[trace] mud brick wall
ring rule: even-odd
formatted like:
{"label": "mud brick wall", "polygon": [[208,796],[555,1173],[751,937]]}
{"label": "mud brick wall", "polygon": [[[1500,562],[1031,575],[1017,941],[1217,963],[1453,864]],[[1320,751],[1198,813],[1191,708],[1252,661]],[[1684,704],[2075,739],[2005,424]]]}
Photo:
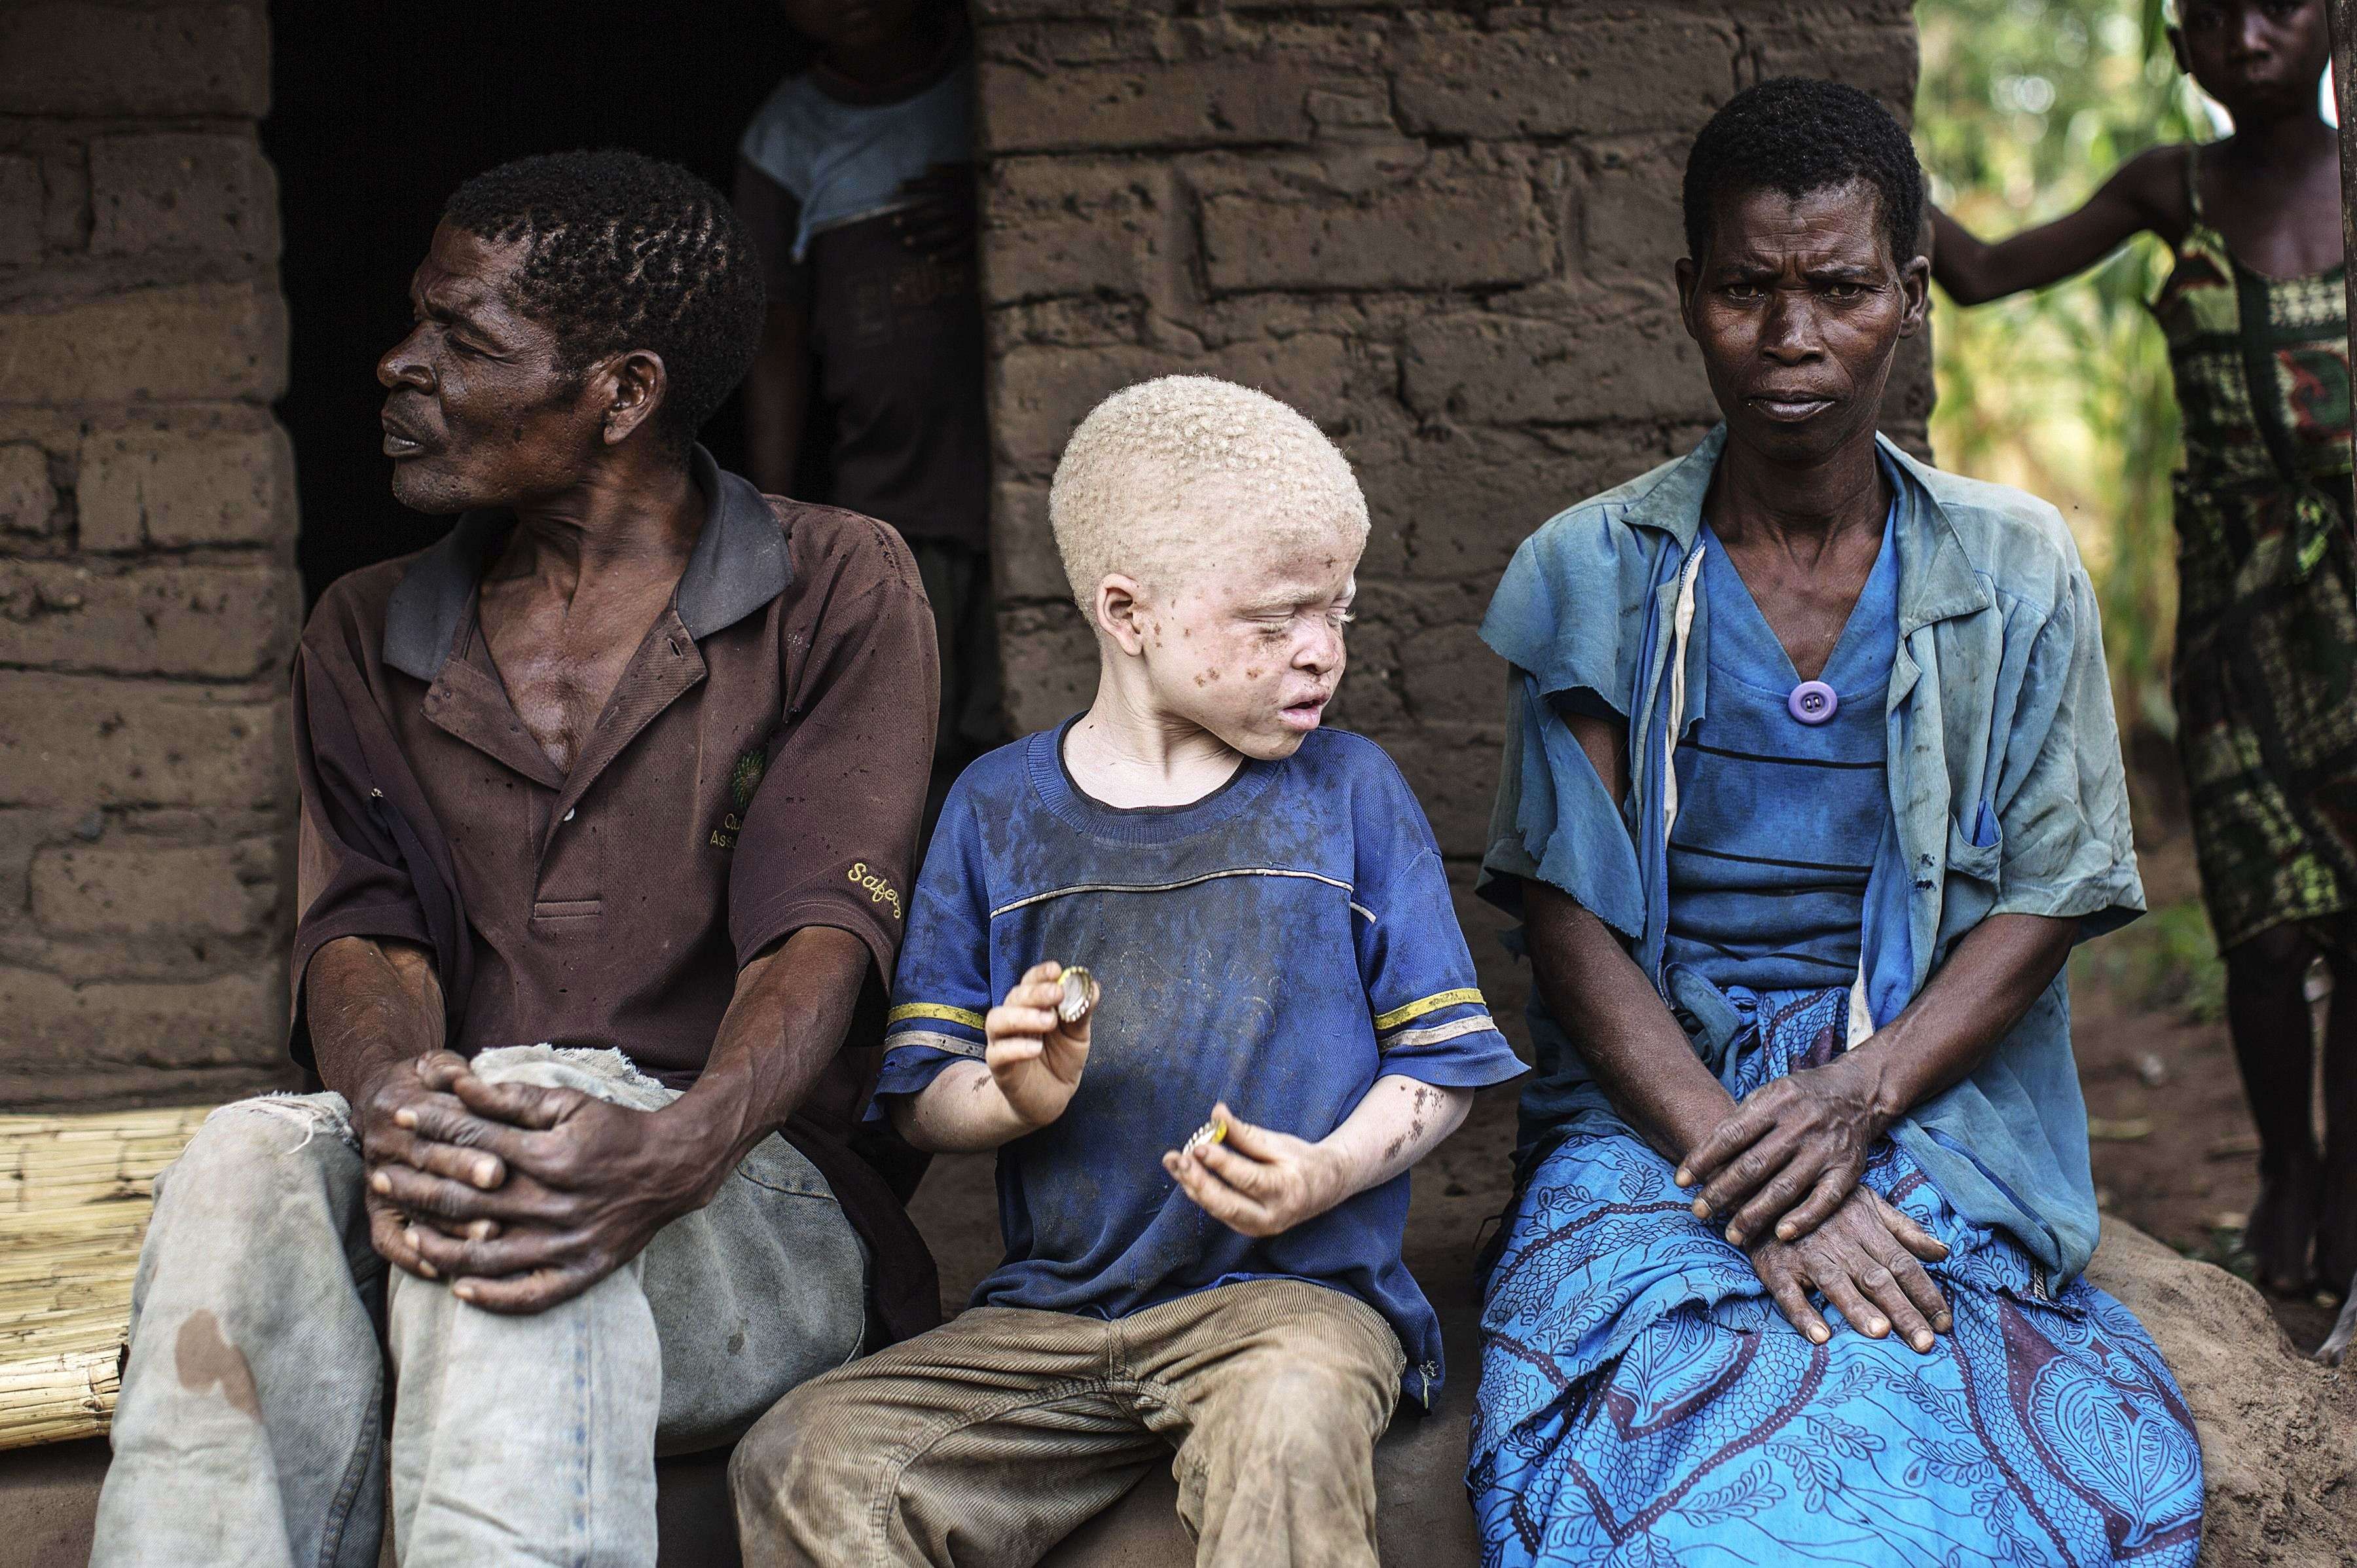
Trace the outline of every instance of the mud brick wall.
{"label": "mud brick wall", "polygon": [[267,35],[261,5],[11,0],[0,6],[0,1106],[228,1094],[283,1078],[284,956],[291,887],[285,671],[298,613],[291,452],[268,407],[284,388],[285,321],[276,279],[277,191],[254,134],[268,95]]}
{"label": "mud brick wall", "polygon": [[[1319,423],[1357,464],[1374,517],[1337,722],[1376,736],[1397,757],[1434,821],[1492,998],[1518,1014],[1523,983],[1490,935],[1501,923],[1469,897],[1498,768],[1504,671],[1475,633],[1490,592],[1516,543],[1553,512],[1684,449],[1715,420],[1699,362],[1677,325],[1671,267],[1683,252],[1679,189],[1685,145],[1708,115],[1743,84],[1782,73],[1830,75],[1870,90],[1904,118],[1911,108],[1918,47],[1905,0],[1623,0],[1523,7],[1349,0],[1211,5],[1178,0],[979,0],[985,285],[992,337],[998,569],[1012,713],[1024,730],[1052,723],[1088,700],[1095,656],[1058,565],[1045,507],[1055,456],[1077,420],[1106,392],[1152,374],[1188,371],[1229,376],[1290,401]],[[1928,356],[1916,346],[1888,400],[1886,426],[1919,448],[1930,406]]]}

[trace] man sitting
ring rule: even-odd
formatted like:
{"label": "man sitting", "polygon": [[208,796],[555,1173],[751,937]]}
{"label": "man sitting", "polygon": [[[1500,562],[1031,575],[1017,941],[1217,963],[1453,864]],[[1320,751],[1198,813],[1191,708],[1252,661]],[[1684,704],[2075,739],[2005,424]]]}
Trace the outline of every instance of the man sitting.
{"label": "man sitting", "polygon": [[761,1563],[1028,1564],[1176,1448],[1181,1511],[1205,1564],[1375,1563],[1372,1451],[1402,1390],[1428,1403],[1441,1378],[1438,1323],[1400,1256],[1410,1166],[1462,1121],[1474,1090],[1522,1070],[1483,1005],[1431,831],[1394,764],[1371,741],[1318,727],[1337,686],[1368,510],[1346,460],[1307,419],[1263,394],[1201,377],[1151,381],[1111,397],[1081,424],[1056,473],[1049,512],[1068,575],[1101,647],[1101,688],[1087,714],[981,758],[952,789],[912,906],[878,1100],[910,1141],[935,1150],[995,1148],[1007,1258],[953,1323],[799,1389],[740,1444],[731,1473],[748,1554]]}
{"label": "man sitting", "polygon": [[936,1319],[931,1264],[882,1180],[849,1145],[877,1066],[852,1025],[894,959],[930,757],[936,684],[932,628],[909,553],[891,531],[861,516],[767,499],[693,443],[752,356],[763,309],[758,263],[725,199],[685,171],[626,153],[577,153],[514,162],[471,180],[453,197],[412,285],[415,326],[378,365],[395,497],[423,512],[462,515],[441,544],[336,583],[311,618],[295,668],[301,841],[295,1045],[329,1092],[242,1101],[216,1112],[162,1180],[144,1255],[93,1561],[99,1563],[373,1564],[384,1492],[382,1332],[399,1382],[391,1447],[396,1551],[416,1563],[652,1563],[655,1455],[727,1442],[791,1386],[858,1353],[875,1314],[887,1337]]}

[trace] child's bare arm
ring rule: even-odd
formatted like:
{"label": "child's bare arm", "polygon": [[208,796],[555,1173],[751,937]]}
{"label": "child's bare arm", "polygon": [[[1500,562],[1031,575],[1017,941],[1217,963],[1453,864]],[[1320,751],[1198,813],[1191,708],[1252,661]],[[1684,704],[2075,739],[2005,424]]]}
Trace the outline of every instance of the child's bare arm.
{"label": "child's bare arm", "polygon": [[985,1018],[985,1060],[959,1062],[943,1069],[918,1094],[892,1100],[889,1112],[899,1135],[919,1148],[937,1152],[972,1152],[994,1148],[1058,1120],[1077,1089],[1087,1058],[1091,1024],[1086,1013],[1069,1022],[1058,1015],[1062,966],[1049,961],[1030,969]]}
{"label": "child's bare arm", "polygon": [[2185,220],[2183,147],[2154,148],[2126,163],[2079,210],[1991,244],[1975,238],[1942,209],[1930,209],[1934,240],[1931,259],[1934,278],[1958,304],[1969,306],[2060,282],[2096,263],[2131,236],[2149,229],[2174,242],[2181,235]]}
{"label": "child's bare arm", "polygon": [[1164,1167],[1205,1211],[1243,1234],[1275,1236],[1405,1171],[1461,1124],[1472,1102],[1471,1090],[1438,1087],[1400,1075],[1380,1078],[1347,1119],[1324,1139],[1313,1143],[1239,1121],[1222,1104],[1215,1109],[1212,1122],[1226,1128],[1224,1138],[1164,1155]]}
{"label": "child's bare arm", "polygon": [[891,1120],[901,1137],[915,1147],[935,1153],[976,1152],[995,1148],[1033,1129],[1019,1121],[984,1063],[965,1061],[948,1066],[917,1095],[898,1097],[888,1101]]}

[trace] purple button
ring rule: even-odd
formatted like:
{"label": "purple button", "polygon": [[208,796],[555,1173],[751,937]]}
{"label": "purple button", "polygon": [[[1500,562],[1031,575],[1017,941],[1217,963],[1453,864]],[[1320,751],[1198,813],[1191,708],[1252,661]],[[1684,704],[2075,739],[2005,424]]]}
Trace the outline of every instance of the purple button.
{"label": "purple button", "polygon": [[1791,691],[1787,702],[1788,710],[1793,718],[1805,725],[1820,725],[1831,720],[1838,709],[1838,698],[1834,689],[1824,682],[1813,680],[1802,682]]}

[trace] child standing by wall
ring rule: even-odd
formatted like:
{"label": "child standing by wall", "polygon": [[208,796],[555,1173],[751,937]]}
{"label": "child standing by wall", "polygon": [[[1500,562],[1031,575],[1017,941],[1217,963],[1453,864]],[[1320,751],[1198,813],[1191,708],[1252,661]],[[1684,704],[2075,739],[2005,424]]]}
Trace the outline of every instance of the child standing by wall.
{"label": "child standing by wall", "polygon": [[988,549],[988,463],[972,157],[973,72],[971,44],[962,9],[949,0],[783,0],[788,23],[813,57],[786,79],[748,125],[741,142],[735,202],[767,261],[770,306],[760,351],[745,384],[748,473],[766,492],[797,495],[797,474],[818,431],[827,431],[825,494],[811,496],[889,522],[911,545],[936,618],[942,677],[931,813],[964,764],[1003,737]]}
{"label": "child standing by wall", "polygon": [[[1006,1258],[952,1323],[834,1372],[774,1409],[739,1445],[731,1472],[748,1557],[776,1563],[1028,1564],[1175,1452],[1181,1510],[1206,1566],[1375,1565],[1372,1450],[1401,1395],[1428,1404],[1442,1377],[1437,1319],[1401,1258],[1410,1167],[1462,1121],[1475,1090],[1523,1070],[1483,1004],[1431,830],[1396,767],[1373,742],[1319,727],[1337,684],[1368,511],[1346,460],[1308,419],[1261,393],[1203,377],[1169,377],[1115,393],[1081,424],[1057,469],[1049,507],[1060,554],[1101,647],[1101,687],[1088,712],[982,758],[955,785],[911,903],[877,1099],[910,1142],[933,1150],[995,1148]],[[1086,966],[1103,986],[1092,1015],[1061,1008],[1064,962]]]}
{"label": "child standing by wall", "polygon": [[[2153,231],[2175,249],[2175,268],[2152,306],[2169,343],[2187,450],[2174,492],[2180,584],[2173,688],[2205,902],[2227,967],[2229,1026],[2261,1141],[2261,1193],[2244,1233],[2262,1283],[2280,1293],[2346,1286],[2357,1266],[2357,550],[2352,537],[2351,400],[2337,134],[2319,114],[2318,83],[2330,59],[2326,0],[2185,0],[2169,38],[2180,67],[2233,117],[2233,134],[2215,144],[2156,147],[2129,162],[2078,212],[1992,245],[1935,210],[1934,278],[1964,306],[2069,278],[2138,232]],[[2303,976],[2320,955],[2335,977],[2324,1058],[2328,1136],[2319,1153],[2312,1133],[2310,1027]]]}

